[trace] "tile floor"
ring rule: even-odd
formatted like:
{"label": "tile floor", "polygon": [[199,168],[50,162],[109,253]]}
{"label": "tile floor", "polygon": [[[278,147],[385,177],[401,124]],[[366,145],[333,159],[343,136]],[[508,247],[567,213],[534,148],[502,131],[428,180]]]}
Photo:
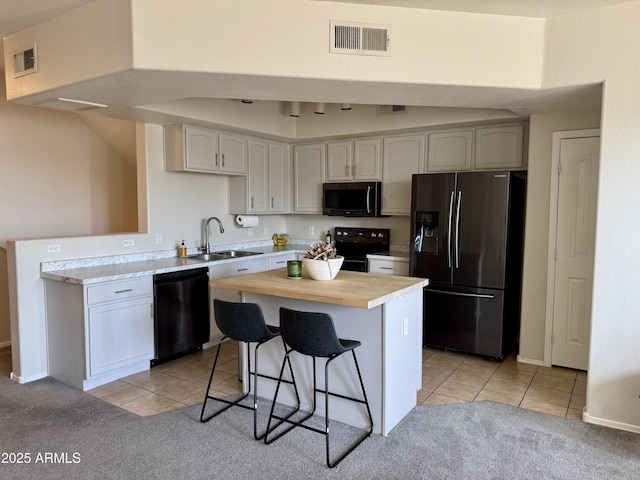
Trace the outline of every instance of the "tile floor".
{"label": "tile floor", "polygon": [[[579,420],[584,406],[587,376],[586,372],[557,367],[541,367],[516,362],[514,355],[508,357],[502,362],[489,361],[475,356],[424,348],[423,353],[423,389],[417,393],[418,404],[426,405],[490,400]],[[151,415],[202,403],[216,349],[210,348],[155,367],[151,369],[93,389],[87,392],[108,402],[142,416]],[[219,362],[219,369],[214,379],[214,387],[218,395],[240,393],[241,385],[237,378],[237,346],[230,342],[224,345]],[[11,370],[10,349],[1,349],[0,374],[9,375]]]}

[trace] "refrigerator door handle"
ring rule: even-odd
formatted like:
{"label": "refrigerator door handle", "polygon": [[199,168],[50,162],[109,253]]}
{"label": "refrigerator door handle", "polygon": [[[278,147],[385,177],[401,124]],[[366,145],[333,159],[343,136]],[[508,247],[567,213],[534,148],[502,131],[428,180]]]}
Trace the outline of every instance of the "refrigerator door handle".
{"label": "refrigerator door handle", "polygon": [[447,254],[448,256],[448,268],[452,268],[452,244],[453,240],[452,233],[453,211],[454,202],[455,196],[455,191],[451,191],[450,200],[449,210],[448,225],[448,250]]}
{"label": "refrigerator door handle", "polygon": [[455,268],[459,268],[460,255],[459,246],[460,233],[459,229],[460,225],[460,215],[462,199],[462,192],[458,190],[458,201],[456,211],[456,222],[455,229],[456,227],[455,240],[455,253],[456,257]]}
{"label": "refrigerator door handle", "polygon": [[428,292],[433,293],[446,295],[466,297],[480,298],[493,299],[496,297],[491,294],[476,294],[457,292],[444,291],[440,290],[435,290],[427,289]]}

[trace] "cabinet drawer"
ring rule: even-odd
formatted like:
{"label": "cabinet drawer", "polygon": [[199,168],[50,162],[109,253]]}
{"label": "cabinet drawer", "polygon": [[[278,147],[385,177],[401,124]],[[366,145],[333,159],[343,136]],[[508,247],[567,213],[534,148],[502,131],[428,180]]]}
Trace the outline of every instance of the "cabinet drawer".
{"label": "cabinet drawer", "polygon": [[137,279],[107,283],[91,286],[87,288],[87,305],[93,305],[108,302],[118,301],[153,294],[153,287],[151,277],[145,277]]}
{"label": "cabinet drawer", "polygon": [[287,266],[287,261],[292,260],[296,260],[297,258],[296,254],[294,252],[284,255],[280,255],[273,257],[269,257],[269,270],[283,268]]}
{"label": "cabinet drawer", "polygon": [[210,279],[217,279],[232,276],[241,275],[260,272],[268,270],[268,258],[260,258],[258,259],[236,261],[214,266],[210,268]]}
{"label": "cabinet drawer", "polygon": [[369,273],[385,274],[392,275],[399,275],[408,276],[409,272],[409,266],[408,262],[403,262],[391,260],[381,260],[377,259],[373,260],[368,260],[369,266]]}

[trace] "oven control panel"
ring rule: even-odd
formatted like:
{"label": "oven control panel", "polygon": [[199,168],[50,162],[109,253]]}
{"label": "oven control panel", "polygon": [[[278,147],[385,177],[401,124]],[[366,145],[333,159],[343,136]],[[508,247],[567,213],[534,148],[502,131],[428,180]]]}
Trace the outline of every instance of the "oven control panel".
{"label": "oven control panel", "polygon": [[389,229],[374,229],[362,228],[340,227],[335,227],[335,241],[341,243],[359,243],[366,244],[389,243],[389,235],[390,237]]}

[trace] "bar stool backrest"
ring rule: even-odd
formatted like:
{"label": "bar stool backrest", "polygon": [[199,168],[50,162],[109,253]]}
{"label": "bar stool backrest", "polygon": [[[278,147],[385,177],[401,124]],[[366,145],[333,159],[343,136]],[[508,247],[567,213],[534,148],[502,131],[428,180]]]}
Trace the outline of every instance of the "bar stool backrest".
{"label": "bar stool backrest", "polygon": [[314,312],[304,312],[280,307],[280,325],[283,341],[297,352],[314,357],[328,357],[344,353],[344,349],[337,336],[332,318],[329,314]]}
{"label": "bar stool backrest", "polygon": [[226,336],[237,341],[246,342],[255,342],[273,338],[274,334],[270,332],[266,325],[261,307],[257,304],[251,303],[243,303],[229,302],[218,299],[214,299],[214,312],[216,324],[222,333]]}

